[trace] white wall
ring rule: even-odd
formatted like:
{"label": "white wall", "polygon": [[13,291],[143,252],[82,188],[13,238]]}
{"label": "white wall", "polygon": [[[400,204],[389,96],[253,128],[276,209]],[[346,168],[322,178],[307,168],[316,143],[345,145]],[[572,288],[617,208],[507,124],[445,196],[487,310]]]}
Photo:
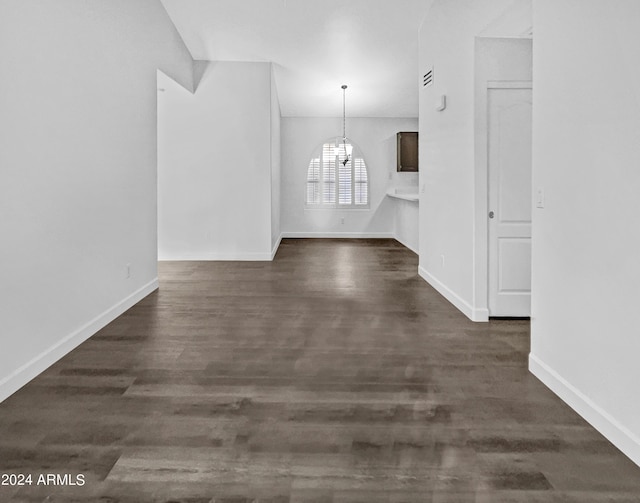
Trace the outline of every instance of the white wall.
{"label": "white wall", "polygon": [[640,217],[640,87],[640,30],[640,3],[635,0],[536,0],[534,4],[534,141],[533,146],[534,188],[544,187],[546,207],[534,210],[533,235],[532,333],[531,370],[639,465],[640,461],[640,403],[638,397],[640,341],[637,318],[640,301],[640,237],[638,221]]}
{"label": "white wall", "polygon": [[158,229],[160,260],[270,260],[272,247],[272,182],[271,64],[265,63],[210,62],[194,95],[165,76],[159,75],[159,87],[165,89],[159,96]]}
{"label": "white wall", "polygon": [[[419,203],[395,198],[392,198],[394,209],[394,238],[418,255],[419,249]],[[389,184],[391,188],[398,188],[418,192],[419,172],[398,172],[394,170],[391,176],[391,180]],[[412,131],[417,130],[417,125]]]}
{"label": "white wall", "polygon": [[[156,287],[156,70],[158,66],[190,86],[192,60],[158,0],[84,0],[5,0],[0,3],[0,213],[0,398],[2,400]],[[125,272],[130,263],[130,278]]]}
{"label": "white wall", "polygon": [[401,199],[393,199],[395,206],[394,233],[395,239],[417,254],[419,245],[419,203]]}
{"label": "white wall", "polygon": [[369,175],[370,209],[305,209],[305,194],[307,170],[313,151],[326,140],[342,133],[342,118],[282,118],[282,231],[285,236],[320,236],[393,237],[395,228],[395,204],[385,194],[388,187],[396,180],[396,133],[400,131],[416,131],[418,122],[414,119],[378,118],[347,118],[347,135],[362,151]]}
{"label": "white wall", "polygon": [[[509,16],[509,12],[527,9],[530,2],[526,0],[494,0],[490,2],[471,0],[436,0],[426,17],[419,34],[420,136],[420,229],[419,236],[420,274],[468,316],[472,319],[486,319],[486,312],[475,308],[474,287],[475,186],[474,116],[475,106],[474,68],[475,49],[475,37],[495,24],[495,20],[513,18],[520,20],[522,16]],[[434,67],[434,84],[427,88],[422,87],[422,76],[430,67]],[[447,109],[441,113],[435,110],[435,102],[441,94],[447,95]],[[495,37],[498,28],[488,30]],[[506,35],[512,35],[502,28]]]}
{"label": "white wall", "polygon": [[273,66],[272,65],[271,70],[270,98],[271,100],[270,118],[271,122],[270,128],[271,134],[271,238],[272,254],[276,253],[281,237],[281,212],[280,210],[281,204],[281,112]]}

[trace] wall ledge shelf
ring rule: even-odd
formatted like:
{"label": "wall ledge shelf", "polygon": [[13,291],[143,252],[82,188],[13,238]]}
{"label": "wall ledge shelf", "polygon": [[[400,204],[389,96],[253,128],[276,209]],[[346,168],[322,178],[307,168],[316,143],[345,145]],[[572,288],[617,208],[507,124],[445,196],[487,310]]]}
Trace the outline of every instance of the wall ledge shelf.
{"label": "wall ledge shelf", "polygon": [[386,195],[393,198],[405,200],[413,202],[419,202],[419,195],[416,187],[415,190],[411,188],[407,189],[403,188],[392,188],[387,190]]}

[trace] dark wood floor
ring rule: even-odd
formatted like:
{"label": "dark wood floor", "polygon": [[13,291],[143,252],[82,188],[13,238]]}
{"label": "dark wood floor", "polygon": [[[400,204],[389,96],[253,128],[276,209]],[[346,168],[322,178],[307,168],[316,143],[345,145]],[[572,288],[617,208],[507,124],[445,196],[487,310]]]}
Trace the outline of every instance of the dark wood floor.
{"label": "dark wood floor", "polygon": [[[417,257],[393,240],[284,240],[273,263],[160,263],[161,290],[151,295],[0,405],[0,473],[33,474],[33,487],[0,487],[0,502],[226,502],[457,503],[640,502],[640,470],[526,371],[530,335],[527,321],[470,322],[417,276]],[[47,473],[85,475],[85,486],[35,486],[37,475]]]}

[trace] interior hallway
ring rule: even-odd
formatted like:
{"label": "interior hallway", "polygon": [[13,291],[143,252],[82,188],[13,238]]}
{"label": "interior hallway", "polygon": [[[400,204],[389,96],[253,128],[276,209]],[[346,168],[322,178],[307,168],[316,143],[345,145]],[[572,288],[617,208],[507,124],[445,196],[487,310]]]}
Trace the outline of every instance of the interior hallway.
{"label": "interior hallway", "polygon": [[640,470],[528,372],[529,322],[499,320],[484,324],[472,323],[416,275],[418,257],[393,240],[284,240],[273,262],[166,262],[160,264],[161,289],[124,314],[0,405],[0,473],[84,473],[87,483],[81,487],[0,487],[0,501],[37,502],[289,502],[636,502],[640,500]]}

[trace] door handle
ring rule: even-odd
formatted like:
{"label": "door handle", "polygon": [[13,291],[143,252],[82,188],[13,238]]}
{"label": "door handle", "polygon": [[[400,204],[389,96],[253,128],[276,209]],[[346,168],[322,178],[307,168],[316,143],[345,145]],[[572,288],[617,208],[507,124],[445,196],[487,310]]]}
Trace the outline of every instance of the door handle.
{"label": "door handle", "polygon": [[488,215],[490,219],[493,219],[495,215],[493,211],[490,211]]}

